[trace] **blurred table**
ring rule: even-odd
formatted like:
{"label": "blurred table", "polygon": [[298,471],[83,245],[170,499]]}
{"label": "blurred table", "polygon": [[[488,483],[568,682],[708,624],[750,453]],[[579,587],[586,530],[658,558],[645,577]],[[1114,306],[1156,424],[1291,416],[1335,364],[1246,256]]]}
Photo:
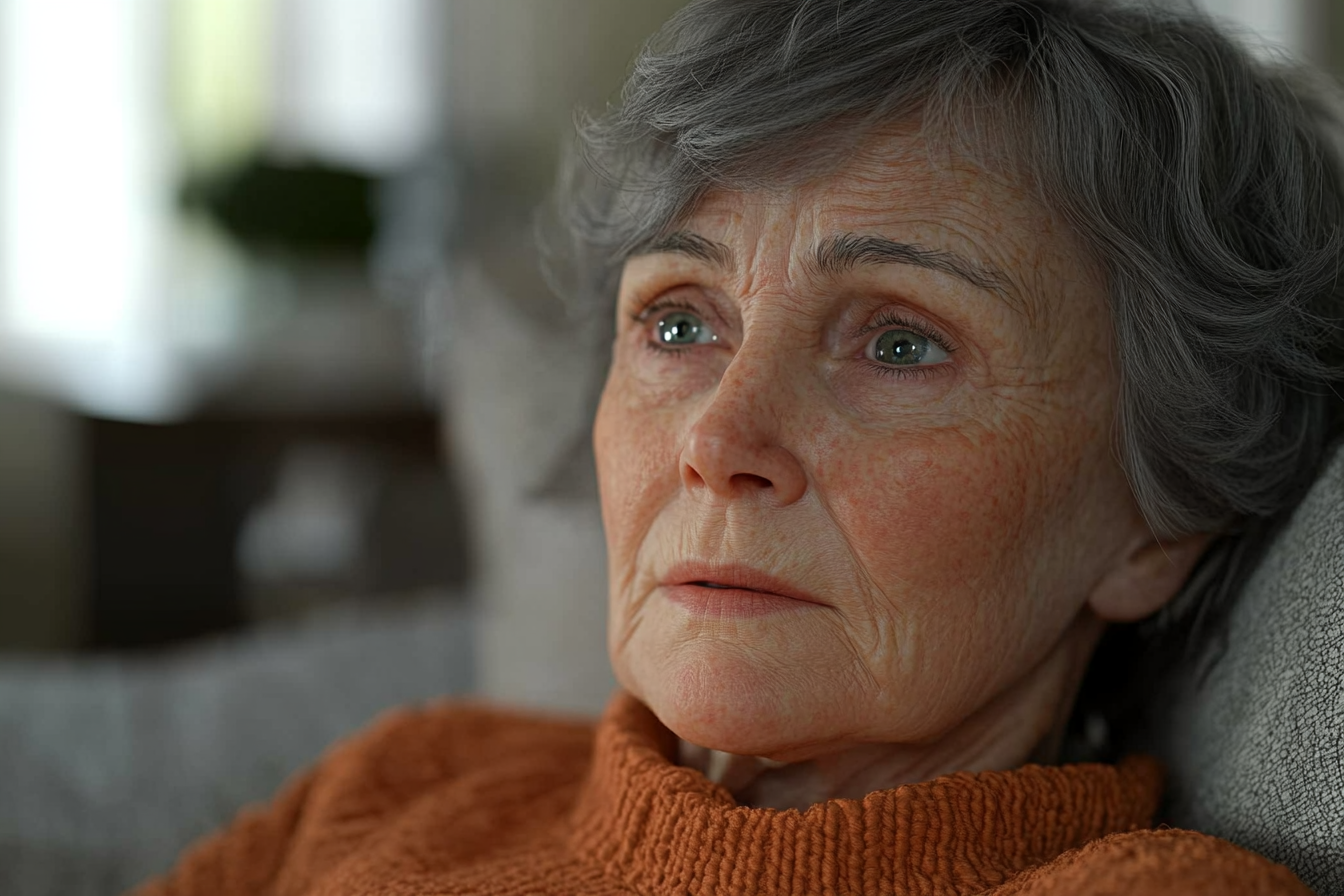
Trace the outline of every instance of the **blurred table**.
{"label": "blurred table", "polygon": [[84,558],[78,646],[100,650],[157,648],[238,628],[249,619],[238,560],[239,534],[249,514],[267,498],[283,458],[298,446],[319,445],[359,453],[389,471],[389,491],[379,510],[379,567],[371,572],[370,589],[456,586],[465,578],[465,535],[444,459],[437,415],[423,385],[418,340],[399,309],[371,301],[350,300],[313,306],[293,315],[225,357],[214,356],[208,364],[179,366],[172,392],[181,398],[163,418],[150,422],[99,414],[53,378],[26,384],[56,407],[67,406],[75,425],[62,428],[69,458],[62,478],[77,485],[78,534],[74,548]]}

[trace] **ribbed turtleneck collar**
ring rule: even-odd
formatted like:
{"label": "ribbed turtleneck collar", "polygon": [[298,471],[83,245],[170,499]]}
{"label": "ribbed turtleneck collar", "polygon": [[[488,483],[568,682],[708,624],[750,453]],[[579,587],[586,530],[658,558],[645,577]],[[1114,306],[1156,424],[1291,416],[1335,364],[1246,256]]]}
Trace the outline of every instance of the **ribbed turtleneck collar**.
{"label": "ribbed turtleneck collar", "polygon": [[816,894],[820,893],[973,894],[1002,883],[1014,875],[1106,834],[1149,827],[1160,797],[1161,774],[1156,762],[1139,757],[1117,765],[1029,766],[1006,772],[961,773],[871,794],[861,800],[830,800],[801,811],[739,807],[728,791],[693,770],[675,765],[676,739],[643,704],[623,693],[613,700],[598,727],[593,765],[576,807],[570,843],[579,854],[640,894]]}

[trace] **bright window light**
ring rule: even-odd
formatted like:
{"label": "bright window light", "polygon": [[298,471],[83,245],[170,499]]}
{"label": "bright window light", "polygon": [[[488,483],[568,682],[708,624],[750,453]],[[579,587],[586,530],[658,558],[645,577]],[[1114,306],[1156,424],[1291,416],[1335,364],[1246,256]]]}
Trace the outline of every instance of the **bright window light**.
{"label": "bright window light", "polygon": [[5,0],[0,6],[0,269],[0,352],[37,358],[60,383],[53,387],[87,408],[127,409],[156,400],[163,387],[155,383],[163,365],[153,356],[164,284],[160,282],[168,185],[163,159],[162,0]]}
{"label": "bright window light", "polygon": [[393,171],[417,158],[434,136],[438,115],[436,41],[441,25],[442,4],[436,0],[277,0],[282,64],[274,125],[276,146],[300,156],[310,155],[374,172]]}
{"label": "bright window light", "polygon": [[1201,0],[1200,5],[1216,17],[1255,34],[1264,43],[1282,48],[1301,56],[1307,49],[1307,0]]}
{"label": "bright window light", "polygon": [[6,0],[3,30],[3,157],[5,317],[19,335],[104,342],[129,338],[152,323],[148,318],[159,249],[158,229],[164,200],[156,150],[158,125],[154,0]]}

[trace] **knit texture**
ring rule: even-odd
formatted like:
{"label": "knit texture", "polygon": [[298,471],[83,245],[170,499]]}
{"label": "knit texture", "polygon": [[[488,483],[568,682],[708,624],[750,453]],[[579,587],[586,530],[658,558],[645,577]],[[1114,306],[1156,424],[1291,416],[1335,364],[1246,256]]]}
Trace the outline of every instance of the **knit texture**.
{"label": "knit texture", "polygon": [[140,896],[418,896],[422,894],[612,894],[873,894],[1058,896],[1088,894],[1309,894],[1288,870],[1221,840],[1186,831],[1148,829],[1161,792],[1160,771],[1150,759],[1130,759],[1117,766],[1090,764],[953,775],[852,800],[828,800],[802,812],[746,808],[698,772],[673,764],[677,741],[643,705],[627,695],[617,695],[598,726],[525,717],[480,707],[444,706],[390,716],[365,735],[338,747],[267,809],[245,813],[231,829],[199,844],[170,876],[143,887]]}

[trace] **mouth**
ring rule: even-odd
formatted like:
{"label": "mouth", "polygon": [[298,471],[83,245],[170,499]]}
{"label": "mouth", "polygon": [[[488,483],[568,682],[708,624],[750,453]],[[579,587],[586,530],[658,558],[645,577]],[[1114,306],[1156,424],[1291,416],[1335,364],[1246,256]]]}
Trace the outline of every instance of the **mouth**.
{"label": "mouth", "polygon": [[739,565],[687,564],[676,565],[664,578],[662,589],[669,599],[696,614],[723,617],[757,616],[826,605],[818,598],[791,583],[762,571]]}

